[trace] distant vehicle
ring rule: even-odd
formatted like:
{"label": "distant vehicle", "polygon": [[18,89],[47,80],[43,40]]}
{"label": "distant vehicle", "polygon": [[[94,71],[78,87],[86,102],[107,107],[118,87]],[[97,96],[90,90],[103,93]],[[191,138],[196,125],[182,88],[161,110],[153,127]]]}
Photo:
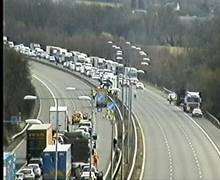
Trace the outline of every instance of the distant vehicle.
{"label": "distant vehicle", "polygon": [[82,67],[82,63],[76,63],[75,66],[75,70],[78,72],[80,72]]}
{"label": "distant vehicle", "polygon": [[85,120],[79,123],[79,127],[82,126],[86,126],[90,128],[92,128],[92,122],[90,121]]}
{"label": "distant vehicle", "polygon": [[27,167],[24,168],[19,170],[16,174],[23,174],[24,175],[24,179],[33,179],[34,180],[35,178],[35,176],[33,168]]}
{"label": "distant vehicle", "polygon": [[72,61],[70,61],[69,64],[69,69],[73,71],[74,71],[76,66],[74,62]]}
{"label": "distant vehicle", "polygon": [[29,164],[38,164],[40,168],[42,168],[43,162],[43,161],[41,157],[39,158],[32,158],[29,160]]}
{"label": "distant vehicle", "polygon": [[190,113],[192,112],[194,108],[199,108],[201,103],[201,99],[200,94],[199,92],[194,92],[186,91],[184,99],[183,108],[184,111],[186,112],[190,112]]}
{"label": "distant vehicle", "polygon": [[8,41],[8,45],[11,49],[12,48],[14,47],[14,43],[12,41]]}
{"label": "distant vehicle", "polygon": [[80,178],[80,180],[96,180],[97,180],[96,176],[94,172],[91,172],[91,179],[90,178],[90,172],[84,171],[83,172]]}
{"label": "distant vehicle", "polygon": [[41,120],[35,119],[28,119],[24,121],[28,124],[43,124]]}
{"label": "distant vehicle", "polygon": [[5,45],[7,42],[7,37],[5,36],[3,36],[3,41]]}
{"label": "distant vehicle", "polygon": [[167,99],[171,104],[172,101],[176,101],[177,99],[177,94],[174,92],[170,92],[168,95]]}
{"label": "distant vehicle", "polygon": [[50,56],[49,61],[51,62],[55,62],[55,57],[54,56]]}
{"label": "distant vehicle", "polygon": [[142,82],[138,82],[136,85],[136,89],[142,89],[143,91],[144,87],[144,84]]}
{"label": "distant vehicle", "polygon": [[83,130],[88,133],[90,133],[88,132],[92,129],[87,126],[81,126],[80,125],[79,130]]}
{"label": "distant vehicle", "polygon": [[200,119],[203,115],[203,114],[200,108],[194,108],[192,112],[192,117],[200,117]]}
{"label": "distant vehicle", "polygon": [[28,164],[27,168],[28,167],[29,167],[33,168],[34,174],[35,172],[35,177],[40,177],[42,173],[41,174],[41,170],[39,164]]}
{"label": "distant vehicle", "polygon": [[19,173],[17,172],[15,176],[15,180],[24,180],[24,174],[23,173]]}
{"label": "distant vehicle", "polygon": [[75,111],[72,115],[72,124],[76,124],[80,123],[80,122],[83,118],[83,113],[79,111]]}
{"label": "distant vehicle", "polygon": [[125,78],[129,78],[131,83],[132,84],[136,84],[138,81],[137,74],[138,72],[136,68],[132,67],[125,67],[125,73],[124,71],[125,77]]}
{"label": "distant vehicle", "polygon": [[40,44],[36,43],[30,43],[30,48],[34,50],[36,48],[41,48]]}

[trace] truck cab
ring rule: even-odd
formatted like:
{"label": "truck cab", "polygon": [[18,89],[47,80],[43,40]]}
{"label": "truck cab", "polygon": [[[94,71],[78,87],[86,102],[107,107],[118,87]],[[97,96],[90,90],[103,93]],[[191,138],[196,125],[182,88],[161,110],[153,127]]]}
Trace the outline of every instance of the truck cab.
{"label": "truck cab", "polygon": [[200,94],[199,92],[194,92],[186,91],[186,93],[184,99],[183,110],[186,112],[190,112],[190,113],[192,112],[194,108],[199,108],[201,103],[201,99]]}

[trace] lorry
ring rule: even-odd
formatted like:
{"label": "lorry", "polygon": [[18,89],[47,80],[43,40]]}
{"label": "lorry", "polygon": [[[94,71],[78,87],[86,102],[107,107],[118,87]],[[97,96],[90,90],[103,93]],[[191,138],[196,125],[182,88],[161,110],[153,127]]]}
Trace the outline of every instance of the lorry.
{"label": "lorry", "polygon": [[74,130],[70,132],[65,132],[64,135],[64,143],[71,144],[71,150],[72,162],[83,162],[87,163],[90,156],[89,139],[89,135],[87,135],[84,131],[80,130]]}
{"label": "lorry", "polygon": [[200,92],[194,92],[186,91],[184,99],[183,108],[184,111],[186,112],[190,112],[190,113],[192,112],[194,108],[200,108],[201,102]]}
{"label": "lorry", "polygon": [[50,124],[34,124],[30,127],[28,128],[27,133],[27,137],[26,154],[26,158],[28,162],[28,163],[34,159],[39,158],[40,160],[43,151],[47,145],[49,145],[53,144],[52,135],[52,125]]}
{"label": "lorry", "polygon": [[76,124],[80,123],[80,122],[83,118],[83,113],[79,111],[77,111],[73,113],[72,116],[72,124]]}
{"label": "lorry", "polygon": [[[57,147],[58,156],[57,163],[57,171],[58,179],[68,180],[70,179],[71,171],[71,145],[69,144],[58,144]],[[43,167],[42,165],[43,171],[43,179],[54,179],[55,177],[56,158],[56,145],[48,145],[43,151],[42,157],[43,161]]]}
{"label": "lorry", "polygon": [[3,179],[6,180],[14,180],[15,178],[16,169],[15,166],[15,154],[10,152],[4,152],[4,159],[3,174]]}
{"label": "lorry", "polygon": [[137,73],[138,72],[136,68],[132,67],[125,67],[125,71],[124,72],[125,78],[129,78],[131,83],[134,84],[136,84],[138,82]]}
{"label": "lorry", "polygon": [[30,48],[31,50],[35,50],[37,48],[41,48],[40,44],[36,43],[30,43]]}
{"label": "lorry", "polygon": [[[58,123],[59,131],[62,132],[67,131],[68,129],[68,111],[67,106],[58,106]],[[49,121],[52,125],[52,130],[55,131],[56,131],[57,117],[57,108],[55,106],[51,106],[50,108],[49,117]]]}

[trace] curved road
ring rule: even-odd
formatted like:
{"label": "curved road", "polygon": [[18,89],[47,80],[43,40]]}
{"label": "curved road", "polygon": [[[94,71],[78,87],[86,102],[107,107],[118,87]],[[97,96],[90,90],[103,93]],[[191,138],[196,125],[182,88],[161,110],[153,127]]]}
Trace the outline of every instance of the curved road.
{"label": "curved road", "polygon": [[[186,115],[183,111],[172,105],[169,105],[166,100],[151,90],[147,88],[144,90],[137,90],[137,98],[133,100],[133,111],[137,116],[144,130],[146,149],[146,158],[144,175],[143,179],[156,180],[174,179],[178,180],[183,179],[192,180],[197,179],[212,180],[219,179],[220,175],[220,155],[213,146],[208,139],[192,120],[191,118]],[[211,123],[205,125],[209,128],[213,128]],[[215,134],[220,133],[220,131],[216,130]]]}
{"label": "curved road", "polygon": [[[146,163],[143,179],[155,180],[174,179],[193,179],[214,180],[220,178],[220,155],[213,146],[210,141],[197,125],[193,121],[192,119],[175,106],[169,105],[165,99],[150,89],[148,88],[145,90],[137,92],[137,99],[134,99],[133,104],[133,110],[139,119],[144,131],[146,148]],[[65,87],[70,86],[78,87],[78,83],[82,83],[81,81],[73,80],[73,76],[41,64],[32,63],[32,72],[39,76],[51,86],[51,88],[58,88],[56,95],[61,96],[66,95]],[[219,140],[216,135],[220,132],[214,128],[211,124],[205,121],[201,125],[210,135],[215,142]],[[102,145],[100,143],[100,151],[106,151],[110,150],[110,147],[106,147],[105,140]],[[75,96],[86,94],[86,90],[73,92]],[[101,134],[106,134],[108,128],[103,129],[104,126],[100,126]],[[68,101],[70,107],[75,107],[73,101],[72,104]],[[86,104],[82,104],[81,108],[87,105]]]}
{"label": "curved road", "polygon": [[[38,63],[34,62],[30,62],[31,73],[36,76],[44,82],[51,90],[54,94],[55,97],[60,98],[69,98],[71,99],[64,100],[60,99],[58,102],[59,105],[64,106],[68,106],[69,118],[75,110],[79,110],[91,113],[90,103],[87,101],[78,100],[77,97],[84,95],[90,95],[91,89],[88,85],[71,75],[67,73],[60,71],[48,66]],[[97,144],[97,150],[99,154],[100,160],[99,169],[105,171],[107,167],[108,163],[110,159],[110,148],[111,130],[111,126],[110,122],[106,120],[103,116],[104,113],[99,113],[95,112],[96,125],[96,129],[98,137]],[[77,89],[73,91],[67,91],[65,87],[73,87]],[[49,112],[49,107],[43,109],[44,114],[45,113]],[[49,119],[49,114],[47,115],[48,119]]]}

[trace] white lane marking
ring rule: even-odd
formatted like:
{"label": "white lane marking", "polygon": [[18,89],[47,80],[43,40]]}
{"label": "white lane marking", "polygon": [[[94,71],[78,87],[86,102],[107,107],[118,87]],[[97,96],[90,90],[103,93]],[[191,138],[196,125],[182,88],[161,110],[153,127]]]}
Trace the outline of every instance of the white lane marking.
{"label": "white lane marking", "polygon": [[[53,97],[55,106],[56,106],[56,104],[55,97],[53,93],[47,85],[40,79],[35,75],[33,74],[32,76],[43,84],[48,90],[52,96]],[[13,154],[20,146],[24,141],[26,139],[22,139],[22,141],[12,150]],[[37,117],[38,120],[41,112],[41,104],[40,102],[40,107]],[[26,130],[26,127],[29,125],[25,125],[27,126],[23,129]]]}
{"label": "white lane marking", "polygon": [[42,81],[39,77],[34,74],[32,76],[41,82],[49,91],[52,96],[54,101],[55,106],[56,108],[57,104],[55,96],[51,90],[44,81]]}
{"label": "white lane marking", "polygon": [[139,127],[140,127],[142,139],[143,149],[143,156],[142,161],[141,172],[139,178],[139,180],[142,180],[143,178],[145,166],[146,153],[145,155],[146,151],[146,148],[145,150],[146,146],[145,141],[145,137],[142,126],[138,118],[134,112],[133,115],[137,121]]}
{"label": "white lane marking", "polygon": [[167,148],[169,161],[169,179],[173,179],[174,170],[173,169],[173,164],[172,166],[173,162],[173,158],[172,155],[168,141],[167,135],[166,134],[164,130],[158,121],[155,121],[156,123],[159,127],[163,135],[164,141]]}
{"label": "white lane marking", "polygon": [[[213,147],[216,151],[220,159],[220,151],[217,146],[207,133],[195,120],[186,113],[184,112],[185,115],[199,128],[203,133],[212,145]],[[157,98],[165,100],[163,99],[165,98],[161,95],[159,95],[152,90],[148,89],[144,90],[147,92],[148,91],[155,95]],[[174,106],[177,110],[181,110],[182,112],[182,109],[176,106]]]}
{"label": "white lane marking", "polygon": [[192,141],[191,140],[185,131],[182,125],[179,126],[179,127],[183,133],[184,136],[187,141],[187,142],[191,149],[192,150],[193,158],[195,162],[198,172],[199,177],[199,179],[202,174],[201,168],[200,165],[198,158],[198,155],[193,145],[192,146]]}
{"label": "white lane marking", "polygon": [[22,140],[12,151],[12,153],[16,153],[14,152],[20,147],[23,142],[24,142],[25,138],[23,139]]}

